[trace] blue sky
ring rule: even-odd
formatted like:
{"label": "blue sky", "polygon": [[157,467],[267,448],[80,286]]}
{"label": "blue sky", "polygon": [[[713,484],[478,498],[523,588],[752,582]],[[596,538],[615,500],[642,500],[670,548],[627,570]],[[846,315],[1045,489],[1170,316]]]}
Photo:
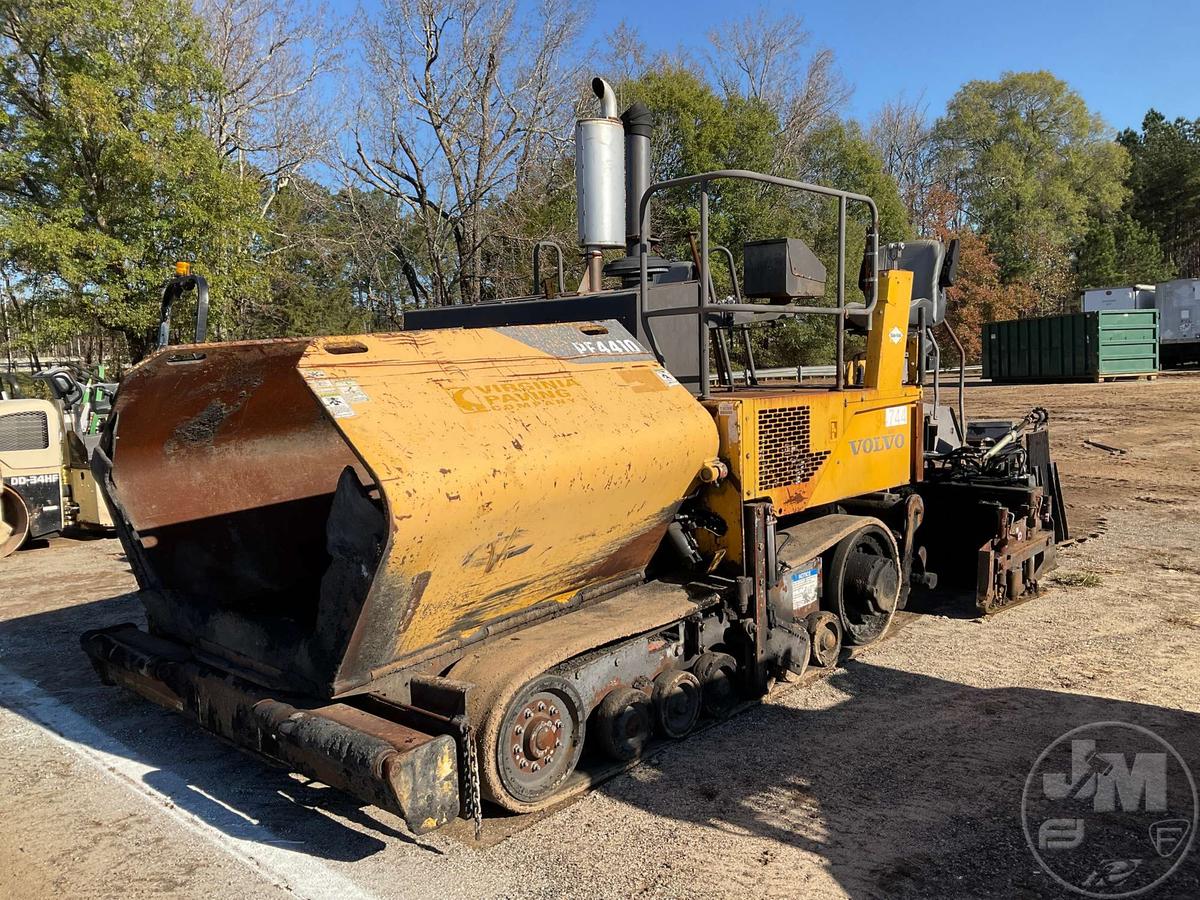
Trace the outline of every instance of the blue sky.
{"label": "blue sky", "polygon": [[[991,0],[987,2],[932,0],[909,4],[871,0],[826,0],[767,5],[772,9],[789,10],[802,16],[815,42],[833,49],[840,71],[855,89],[848,114],[866,120],[882,103],[903,91],[910,100],[923,94],[932,117],[941,113],[946,101],[962,83],[974,79],[995,79],[1002,71],[1048,69],[1068,82],[1113,128],[1137,127],[1151,105],[1169,117],[1200,118],[1200,0],[1155,0],[1141,3],[1068,0]],[[632,4],[612,3],[594,3],[586,37],[593,40],[623,16],[636,27],[652,50],[705,45],[707,30],[754,6],[719,0],[661,0]]]}

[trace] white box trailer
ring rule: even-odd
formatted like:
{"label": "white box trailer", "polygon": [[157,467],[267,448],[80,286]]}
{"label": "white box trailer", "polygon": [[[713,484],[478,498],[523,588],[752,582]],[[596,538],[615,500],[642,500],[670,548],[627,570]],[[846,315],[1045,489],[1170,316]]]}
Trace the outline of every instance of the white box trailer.
{"label": "white box trailer", "polygon": [[1161,359],[1164,367],[1189,362],[1200,361],[1200,279],[1177,279],[1156,285],[1156,301],[1159,311],[1159,331]]}
{"label": "white box trailer", "polygon": [[1152,285],[1125,285],[1119,286],[1089,289],[1082,292],[1082,311],[1089,312],[1129,309],[1154,309],[1156,288]]}

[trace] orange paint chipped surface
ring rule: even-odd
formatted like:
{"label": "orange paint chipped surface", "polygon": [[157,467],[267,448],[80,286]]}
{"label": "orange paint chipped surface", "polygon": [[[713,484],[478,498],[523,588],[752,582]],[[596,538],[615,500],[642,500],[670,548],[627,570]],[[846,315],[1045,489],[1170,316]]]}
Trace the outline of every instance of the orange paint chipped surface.
{"label": "orange paint chipped surface", "polygon": [[[315,340],[297,366],[308,385],[379,484],[390,520],[390,540],[369,602],[397,603],[396,657],[460,636],[537,605],[569,600],[585,587],[644,568],[672,514],[718,446],[712,418],[684,387],[667,383],[649,357],[554,354],[539,345],[541,333],[530,328],[518,338],[494,329],[456,329],[354,338],[364,349],[351,352]],[[578,326],[556,325],[543,328],[580,330]]]}

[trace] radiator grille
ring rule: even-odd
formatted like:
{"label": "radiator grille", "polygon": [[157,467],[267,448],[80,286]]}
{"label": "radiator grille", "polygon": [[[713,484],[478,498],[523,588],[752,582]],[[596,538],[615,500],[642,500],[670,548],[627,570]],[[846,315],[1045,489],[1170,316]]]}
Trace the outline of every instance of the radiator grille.
{"label": "radiator grille", "polygon": [[806,406],[759,409],[758,417],[759,490],[770,490],[790,485],[807,483],[814,476],[831,452],[826,450],[815,452],[811,451],[810,420],[810,409]]}
{"label": "radiator grille", "polygon": [[49,435],[48,420],[46,412],[31,410],[0,415],[0,453],[33,450],[43,450],[49,448]]}

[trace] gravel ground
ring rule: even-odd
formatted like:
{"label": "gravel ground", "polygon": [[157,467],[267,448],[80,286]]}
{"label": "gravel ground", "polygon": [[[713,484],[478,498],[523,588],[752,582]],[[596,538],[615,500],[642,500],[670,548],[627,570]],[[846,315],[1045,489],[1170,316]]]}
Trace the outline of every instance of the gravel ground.
{"label": "gravel ground", "polygon": [[[1043,597],[984,621],[948,612],[919,614],[894,638],[810,685],[790,690],[660,754],[547,817],[489,823],[509,836],[481,850],[461,830],[413,839],[396,818],[243,755],[141,699],[99,684],[77,644],[85,628],[142,618],[117,542],[62,538],[0,563],[0,896],[268,896],[717,897],[736,892],[769,897],[1062,896],[1065,892],[1039,869],[1024,840],[1020,814],[1022,784],[1039,753],[1061,733],[1090,721],[1118,720],[1147,726],[1169,741],[1200,776],[1200,564],[1195,551],[1200,514],[1198,375],[1135,383],[970,388],[968,414],[985,417],[1021,415],[1032,401],[1047,406],[1076,536]],[[1150,897],[1200,897],[1200,846]],[[1129,449],[1114,455],[1083,444],[1087,438]]]}

